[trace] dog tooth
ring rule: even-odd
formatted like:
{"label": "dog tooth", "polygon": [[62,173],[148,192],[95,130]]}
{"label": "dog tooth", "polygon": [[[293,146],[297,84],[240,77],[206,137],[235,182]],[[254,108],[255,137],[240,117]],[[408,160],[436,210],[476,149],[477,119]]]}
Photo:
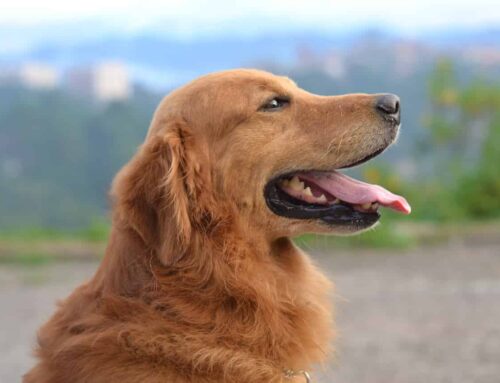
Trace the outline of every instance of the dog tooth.
{"label": "dog tooth", "polygon": [[295,190],[300,191],[303,189],[303,184],[296,175],[290,180],[289,185],[290,187]]}
{"label": "dog tooth", "polygon": [[373,211],[374,210],[377,210],[379,206],[380,205],[376,202],[374,203],[373,203],[371,207]]}
{"label": "dog tooth", "polygon": [[321,194],[321,196],[317,198],[317,201],[322,203],[326,203],[327,201],[327,199],[325,195],[323,194]]}
{"label": "dog tooth", "polygon": [[339,202],[341,201],[337,198],[334,199],[334,200],[329,203],[333,205],[334,204],[340,203]]}
{"label": "dog tooth", "polygon": [[296,185],[297,190],[303,190],[305,187],[304,182],[300,180],[301,179],[297,176],[294,176],[292,179],[291,184],[292,182],[295,186]]}
{"label": "dog tooth", "polygon": [[312,191],[311,191],[310,187],[306,187],[304,190],[304,193],[305,195],[313,197]]}
{"label": "dog tooth", "polygon": [[372,204],[370,203],[365,203],[361,205],[362,208],[366,210],[370,209]]}

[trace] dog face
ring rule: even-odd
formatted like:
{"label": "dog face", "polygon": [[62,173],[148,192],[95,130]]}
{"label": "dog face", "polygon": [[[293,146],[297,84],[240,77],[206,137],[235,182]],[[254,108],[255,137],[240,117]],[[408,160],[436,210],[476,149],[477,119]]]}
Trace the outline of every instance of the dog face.
{"label": "dog face", "polygon": [[168,189],[170,205],[175,207],[175,216],[186,226],[193,226],[193,216],[216,217],[220,210],[233,210],[245,226],[262,229],[270,237],[297,235],[306,232],[339,233],[353,233],[373,226],[379,220],[378,205],[388,206],[409,214],[409,207],[405,200],[376,185],[369,185],[352,179],[337,171],[366,161],[384,151],[397,137],[400,121],[399,101],[396,96],[356,94],[326,97],[312,94],[301,89],[289,79],[254,70],[234,70],[205,76],[173,92],[162,101],[154,117],[145,145],[168,154],[164,160],[168,181],[159,182]]}
{"label": "dog face", "polygon": [[[221,194],[231,196],[232,200],[237,202],[248,221],[255,225],[264,224],[266,231],[274,236],[299,234],[305,232],[342,233],[353,233],[373,226],[379,219],[378,204],[398,207],[407,212],[407,202],[378,187],[355,182],[334,170],[352,166],[366,161],[382,152],[397,138],[400,121],[399,99],[391,95],[367,95],[359,94],[329,97],[314,95],[299,88],[289,79],[261,73],[248,73],[249,79],[232,89],[231,100],[240,100],[239,92],[247,94],[238,110],[238,114],[229,120],[238,122],[225,127],[225,138],[214,141],[212,145],[217,148],[215,161],[218,165],[217,176]],[[231,102],[215,110],[226,110],[231,115]]]}

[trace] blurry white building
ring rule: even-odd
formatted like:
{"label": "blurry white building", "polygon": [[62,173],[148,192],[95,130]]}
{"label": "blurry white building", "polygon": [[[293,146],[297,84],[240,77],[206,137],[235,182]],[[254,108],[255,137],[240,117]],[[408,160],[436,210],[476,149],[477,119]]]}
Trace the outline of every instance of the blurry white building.
{"label": "blurry white building", "polygon": [[52,89],[57,87],[59,83],[59,77],[58,73],[56,69],[48,65],[39,63],[27,63],[22,65],[19,71],[19,79],[21,83],[25,86],[30,88],[47,89]]}
{"label": "blurry white building", "polygon": [[100,102],[122,101],[128,99],[132,94],[132,86],[128,70],[124,64],[117,62],[103,62],[92,66],[70,70],[67,75],[67,86],[75,93],[91,97]]}
{"label": "blurry white building", "polygon": [[335,79],[342,79],[346,74],[347,70],[345,61],[343,57],[338,53],[331,52],[325,56],[323,63],[323,70],[331,77]]}
{"label": "blurry white building", "polygon": [[39,89],[55,89],[59,84],[59,74],[56,68],[46,64],[32,62],[28,62],[19,66],[4,68],[0,71],[0,82],[5,83],[11,83],[20,84],[28,88]]}

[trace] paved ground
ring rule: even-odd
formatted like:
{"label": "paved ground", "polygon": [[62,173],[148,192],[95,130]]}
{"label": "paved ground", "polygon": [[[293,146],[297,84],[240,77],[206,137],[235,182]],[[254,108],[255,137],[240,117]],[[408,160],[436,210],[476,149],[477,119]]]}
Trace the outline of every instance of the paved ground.
{"label": "paved ground", "polygon": [[[336,361],[331,363],[324,373],[315,373],[314,382],[331,383],[500,383],[500,245],[477,245],[472,248],[446,247],[423,249],[402,253],[381,253],[365,252],[328,254],[322,253],[315,256],[336,282],[337,288],[336,301],[339,333]],[[30,349],[34,341],[35,330],[52,312],[56,300],[65,296],[72,288],[91,275],[97,264],[90,262],[66,262],[34,267],[0,265],[0,346],[0,383],[19,382],[21,374],[34,362],[30,356]]]}

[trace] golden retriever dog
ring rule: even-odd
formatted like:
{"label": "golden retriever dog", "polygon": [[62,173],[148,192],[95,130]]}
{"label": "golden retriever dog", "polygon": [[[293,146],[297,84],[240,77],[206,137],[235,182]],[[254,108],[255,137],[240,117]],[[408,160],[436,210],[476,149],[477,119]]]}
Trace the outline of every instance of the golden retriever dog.
{"label": "golden retriever dog", "polygon": [[289,79],[258,70],[233,70],[206,75],[169,94],[158,106],[143,146],[118,174],[112,186],[113,207],[112,228],[106,254],[95,276],[61,303],[57,311],[38,333],[38,364],[24,376],[24,383],[200,383],[231,382],[246,383],[310,381],[306,371],[326,358],[334,334],[329,296],[330,284],[306,254],[294,245],[290,238],[306,232],[347,234],[367,230],[379,221],[379,205],[409,213],[410,208],[406,201],[379,186],[356,181],[337,170],[362,163],[382,152],[396,139],[400,123],[399,99],[391,94],[356,94],[327,97],[305,92]]}

